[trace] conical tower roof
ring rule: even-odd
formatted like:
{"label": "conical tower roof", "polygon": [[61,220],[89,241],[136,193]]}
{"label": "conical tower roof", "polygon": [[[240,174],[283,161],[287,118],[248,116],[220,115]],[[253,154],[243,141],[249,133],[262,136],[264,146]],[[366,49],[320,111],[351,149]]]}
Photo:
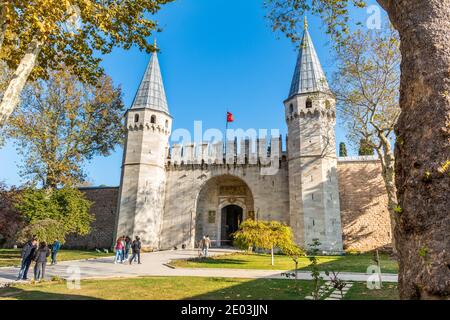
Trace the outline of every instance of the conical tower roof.
{"label": "conical tower roof", "polygon": [[142,79],[138,90],[136,94],[131,109],[141,108],[148,108],[159,111],[169,114],[169,110],[164,87],[157,54],[158,53],[154,52],[147,67],[144,75]]}
{"label": "conical tower roof", "polygon": [[309,33],[307,23],[305,17],[305,27],[295,70],[289,94],[289,98],[290,98],[298,94],[302,94],[314,92],[330,92],[330,90],[324,73]]}

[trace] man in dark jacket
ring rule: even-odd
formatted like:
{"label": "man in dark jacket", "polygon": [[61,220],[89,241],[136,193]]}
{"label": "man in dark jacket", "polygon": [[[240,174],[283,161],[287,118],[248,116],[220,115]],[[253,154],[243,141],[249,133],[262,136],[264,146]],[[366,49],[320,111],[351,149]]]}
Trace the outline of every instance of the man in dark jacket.
{"label": "man in dark jacket", "polygon": [[37,239],[35,238],[31,238],[33,239],[29,241],[23,246],[21,254],[21,267],[17,280],[28,280],[27,276],[29,268],[31,264],[37,245]]}
{"label": "man in dark jacket", "polygon": [[140,260],[140,256],[141,244],[140,239],[137,235],[136,238],[133,242],[131,247],[132,249],[132,256],[130,260],[129,259],[130,265],[131,265],[133,261],[136,257],[137,255],[138,263],[139,264],[141,264]]}
{"label": "man in dark jacket", "polygon": [[126,236],[125,241],[124,251],[124,255],[123,257],[124,261],[128,260],[129,259],[129,255],[132,244],[132,239],[128,236]]}
{"label": "man in dark jacket", "polygon": [[56,258],[58,252],[61,246],[60,242],[57,240],[55,240],[51,247],[51,265],[55,265],[57,263]]}
{"label": "man in dark jacket", "polygon": [[46,242],[40,242],[39,247],[36,251],[34,257],[35,262],[34,273],[34,280],[37,281],[44,279],[45,274],[45,270],[47,261],[47,257],[50,255],[50,251],[46,244]]}

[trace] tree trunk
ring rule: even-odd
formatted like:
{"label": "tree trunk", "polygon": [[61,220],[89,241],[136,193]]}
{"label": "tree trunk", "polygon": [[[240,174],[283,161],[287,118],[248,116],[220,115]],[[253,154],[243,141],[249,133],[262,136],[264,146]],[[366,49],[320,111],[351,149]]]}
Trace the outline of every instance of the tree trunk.
{"label": "tree trunk", "polygon": [[396,163],[395,169],[398,200],[401,211],[396,216],[395,238],[399,259],[399,290],[401,299],[450,299],[450,168],[449,164],[450,154],[450,0],[419,0],[415,1],[401,0],[396,1],[378,0],[388,12],[391,21],[400,34],[402,60],[401,69],[400,104],[402,111],[396,127],[397,140],[395,153]]}
{"label": "tree trunk", "polygon": [[38,55],[42,46],[42,42],[40,42],[37,38],[33,38],[29,45],[27,50],[24,56],[21,60],[8,85],[5,91],[1,102],[0,103],[0,127],[4,124],[15,108],[18,104],[20,99],[20,94],[24,87],[28,78],[36,63]]}
{"label": "tree trunk", "polygon": [[383,176],[387,193],[388,199],[388,209],[390,217],[391,227],[391,231],[392,245],[394,253],[397,253],[395,239],[394,235],[395,231],[395,215],[396,215],[395,211],[398,205],[396,192],[395,181],[395,162],[394,158],[392,154],[385,154],[383,155],[385,164],[384,172]]}
{"label": "tree trunk", "polygon": [[391,230],[391,242],[394,253],[396,253],[395,236],[394,238],[395,226],[395,210],[398,204],[397,199],[395,183],[395,159],[391,149],[390,141],[382,132],[378,132],[378,138],[380,139],[382,148],[376,148],[377,154],[380,159],[382,168],[382,175],[386,190],[388,199],[388,211],[390,216]]}
{"label": "tree trunk", "polygon": [[271,250],[271,265],[274,266],[274,248],[272,245]]}

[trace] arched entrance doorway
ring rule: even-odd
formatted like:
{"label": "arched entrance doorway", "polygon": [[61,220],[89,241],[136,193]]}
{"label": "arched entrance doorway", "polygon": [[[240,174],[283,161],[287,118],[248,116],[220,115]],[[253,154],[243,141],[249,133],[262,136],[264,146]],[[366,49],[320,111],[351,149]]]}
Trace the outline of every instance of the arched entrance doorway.
{"label": "arched entrance doorway", "polygon": [[233,239],[232,234],[238,230],[241,222],[243,221],[243,208],[237,205],[229,205],[222,208],[221,226],[222,230],[221,234],[222,240],[222,245],[232,245],[232,241]]}
{"label": "arched entrance doorway", "polygon": [[246,182],[236,176],[228,175],[220,175],[207,180],[199,192],[197,199],[195,222],[195,234],[194,239],[196,246],[204,235],[208,235],[212,241],[212,246],[217,247],[225,245],[231,245],[231,234],[237,230],[241,221],[250,218],[254,218],[254,202],[252,193]]}

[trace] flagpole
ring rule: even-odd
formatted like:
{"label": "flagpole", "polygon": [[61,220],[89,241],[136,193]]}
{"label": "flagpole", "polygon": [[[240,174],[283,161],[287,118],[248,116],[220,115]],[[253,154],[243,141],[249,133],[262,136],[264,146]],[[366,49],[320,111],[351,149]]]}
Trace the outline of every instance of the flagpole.
{"label": "flagpole", "polygon": [[[228,130],[228,112],[229,112],[227,107],[226,112],[226,130]],[[226,138],[226,133],[225,136]]]}
{"label": "flagpole", "polygon": [[228,108],[226,108],[226,124],[225,128],[226,126],[224,137],[224,150],[225,158],[226,160],[227,144],[227,138],[228,122]]}

